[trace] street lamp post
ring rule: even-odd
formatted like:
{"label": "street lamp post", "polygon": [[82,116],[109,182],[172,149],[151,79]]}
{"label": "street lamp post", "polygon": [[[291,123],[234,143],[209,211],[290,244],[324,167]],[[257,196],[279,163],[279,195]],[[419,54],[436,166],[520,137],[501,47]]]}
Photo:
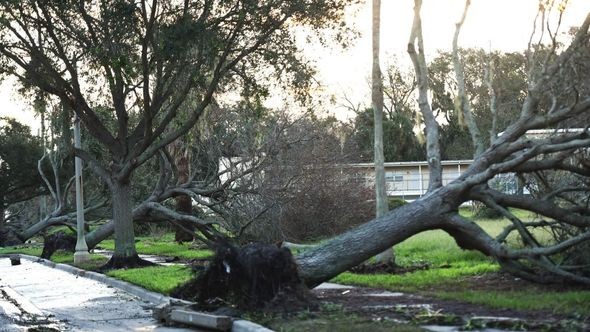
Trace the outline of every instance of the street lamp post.
{"label": "street lamp post", "polygon": [[[84,208],[83,197],[82,174],[82,162],[80,158],[76,156],[75,159],[75,177],[76,193],[77,239],[74,256],[74,263],[76,264],[86,262],[90,260],[90,255],[88,251],[88,247],[84,235]],[[80,120],[76,114],[74,120],[74,148],[81,149]]]}

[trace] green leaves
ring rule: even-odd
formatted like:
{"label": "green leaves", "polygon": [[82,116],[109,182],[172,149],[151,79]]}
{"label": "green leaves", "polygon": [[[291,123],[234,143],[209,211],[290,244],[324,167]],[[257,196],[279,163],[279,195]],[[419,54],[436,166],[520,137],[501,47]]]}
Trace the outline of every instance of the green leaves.
{"label": "green leaves", "polygon": [[18,122],[11,118],[0,118],[0,203],[7,205],[33,196],[42,186],[41,180],[37,170],[37,161],[42,155],[42,151],[40,139],[31,135],[29,127]]}

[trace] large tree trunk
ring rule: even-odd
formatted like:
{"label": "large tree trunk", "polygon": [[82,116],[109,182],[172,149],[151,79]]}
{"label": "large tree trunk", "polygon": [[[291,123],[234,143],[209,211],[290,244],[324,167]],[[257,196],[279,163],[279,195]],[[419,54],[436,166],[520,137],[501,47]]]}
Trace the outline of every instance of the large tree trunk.
{"label": "large tree trunk", "polygon": [[[178,176],[177,183],[182,184],[189,181],[190,173],[189,160],[185,146],[179,138],[174,144],[175,146],[174,151],[174,155]],[[181,221],[176,225],[175,236],[175,241],[180,243],[193,241],[195,228],[194,224],[185,221]],[[192,200],[190,196],[186,195],[180,195],[175,198],[176,202],[176,210],[181,213],[190,214],[192,213]]]}
{"label": "large tree trunk", "polygon": [[457,81],[458,99],[458,106],[456,110],[459,114],[460,118],[463,118],[471,136],[474,147],[474,157],[476,158],[484,152],[484,144],[481,133],[473,115],[472,112],[469,98],[468,98],[466,89],[465,76],[461,62],[459,52],[458,41],[459,35],[467,14],[467,12],[471,2],[470,0],[466,0],[463,14],[460,20],[456,25],[452,46],[452,59],[455,76]]}
{"label": "large tree trunk", "polygon": [[[180,186],[189,182],[190,182],[190,157],[188,149],[183,139],[184,138],[179,138],[166,147],[173,161],[176,172],[176,184]],[[177,221],[174,223],[175,229],[175,241],[179,243],[193,241],[195,234],[195,226],[192,224],[185,221]],[[192,214],[192,200],[190,196],[185,194],[180,194],[175,197],[176,207],[176,211],[185,214]]]}
{"label": "large tree trunk", "polygon": [[113,204],[113,218],[115,225],[115,248],[114,257],[121,259],[128,259],[137,256],[134,240],[135,242],[132,214],[132,210],[130,190],[130,183],[118,183],[114,182],[112,190]]}
{"label": "large tree trunk", "polygon": [[85,238],[88,248],[91,249],[110,236],[114,233],[115,226],[113,220],[110,221],[91,232],[86,234]]}
{"label": "large tree trunk", "polygon": [[111,184],[112,204],[115,242],[115,250],[109,262],[103,267],[104,269],[133,267],[149,265],[146,261],[141,260],[138,255],[135,246],[135,240],[131,196],[131,187],[128,179],[122,181],[114,179]]}
{"label": "large tree trunk", "polygon": [[4,199],[1,194],[0,197],[0,229],[4,228],[5,224],[5,216],[6,208],[4,203]]}
{"label": "large tree trunk", "polygon": [[422,231],[437,228],[441,225],[446,213],[456,210],[458,202],[454,204],[448,204],[458,196],[458,191],[452,191],[446,188],[442,188],[411,203],[400,207],[391,211],[383,217],[375,219],[329,241],[322,245],[304,252],[296,257],[300,270],[300,274],[308,286],[313,286],[333,278],[344,271],[361,263],[370,257]]}

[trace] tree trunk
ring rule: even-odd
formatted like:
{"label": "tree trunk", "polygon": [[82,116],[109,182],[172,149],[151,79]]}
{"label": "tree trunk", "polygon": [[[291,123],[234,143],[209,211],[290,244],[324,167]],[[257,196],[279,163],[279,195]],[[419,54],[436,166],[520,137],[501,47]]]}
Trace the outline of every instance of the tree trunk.
{"label": "tree trunk", "polygon": [[18,233],[18,237],[23,241],[25,241],[30,238],[36,235],[48,227],[53,225],[56,224],[48,219],[45,219],[41,221]]}
{"label": "tree trunk", "polygon": [[481,133],[472,113],[470,102],[467,95],[464,71],[460,60],[458,42],[459,35],[467,14],[467,12],[471,2],[470,0],[466,0],[463,14],[460,21],[456,25],[452,46],[452,59],[455,76],[457,81],[458,99],[458,106],[456,110],[462,116],[471,136],[474,147],[474,158],[476,158],[484,152],[484,144]]}
{"label": "tree trunk", "polygon": [[5,216],[5,211],[3,201],[4,200],[0,199],[0,246],[5,246],[4,241],[5,243],[5,237],[7,233],[6,229]]}
{"label": "tree trunk", "polygon": [[428,69],[425,58],[420,13],[422,0],[414,0],[415,3],[413,24],[407,50],[413,64],[416,75],[418,86],[418,105],[425,125],[427,158],[429,169],[429,182],[428,191],[432,191],[442,186],[442,174],[441,153],[439,137],[439,127],[429,102],[428,95],[429,86],[428,79]]}
{"label": "tree trunk", "polygon": [[137,256],[135,245],[134,229],[133,225],[131,200],[130,193],[130,187],[129,183],[115,183],[112,190],[113,204],[113,218],[115,225],[115,249],[114,256],[121,259],[129,259]]}
{"label": "tree trunk", "polygon": [[85,238],[89,249],[93,248],[105,239],[112,235],[114,232],[114,223],[111,219],[110,221],[91,232],[87,233]]}
{"label": "tree trunk", "polygon": [[[185,221],[181,221],[176,225],[175,236],[175,241],[180,243],[193,241],[195,228],[194,224]],[[187,195],[182,195],[175,198],[176,202],[176,211],[186,214],[192,214],[192,202],[191,198]]]}
{"label": "tree trunk", "polygon": [[113,179],[111,186],[113,217],[114,228],[115,246],[114,254],[109,261],[102,269],[112,269],[142,266],[151,265],[146,261],[140,259],[136,251],[133,221],[130,184],[128,180],[121,181]]}
{"label": "tree trunk", "polygon": [[[386,187],[384,165],[383,138],[383,84],[379,61],[380,43],[380,14],[381,0],[373,0],[372,7],[372,104],[374,115],[374,152],[375,174],[376,212],[376,217],[379,218],[385,215],[389,211]],[[375,257],[377,263],[390,263],[394,262],[393,249],[389,248],[384,251]]]}
{"label": "tree trunk", "polygon": [[[328,280],[349,269],[361,263],[370,257],[422,231],[441,227],[445,214],[456,210],[459,201],[454,198],[458,197],[460,191],[456,188],[452,191],[444,187],[435,192],[411,203],[400,207],[391,211],[383,217],[375,219],[362,225],[315,248],[306,251],[297,256],[296,260],[299,265],[301,276],[307,285],[311,287]],[[456,201],[452,204],[448,203]]]}
{"label": "tree trunk", "polygon": [[[190,181],[190,165],[188,149],[182,138],[178,138],[167,147],[174,160],[177,176],[177,184],[180,185],[184,184]],[[184,221],[179,221],[175,223],[175,241],[179,243],[193,241],[194,238],[195,226],[191,223]],[[184,194],[175,197],[176,205],[176,211],[185,214],[192,214],[192,200],[190,196]]]}

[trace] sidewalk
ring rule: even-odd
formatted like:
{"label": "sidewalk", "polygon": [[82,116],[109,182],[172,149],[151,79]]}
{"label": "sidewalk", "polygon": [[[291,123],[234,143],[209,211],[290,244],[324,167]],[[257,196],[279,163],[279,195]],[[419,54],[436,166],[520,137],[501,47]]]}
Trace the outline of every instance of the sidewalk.
{"label": "sidewalk", "polygon": [[50,331],[159,331],[166,332],[195,330],[162,327],[152,316],[151,308],[156,304],[147,302],[125,292],[99,282],[75,275],[24,259],[20,260],[22,265],[12,266],[8,258],[0,258],[0,332],[9,331],[25,331],[29,328],[38,326]]}

